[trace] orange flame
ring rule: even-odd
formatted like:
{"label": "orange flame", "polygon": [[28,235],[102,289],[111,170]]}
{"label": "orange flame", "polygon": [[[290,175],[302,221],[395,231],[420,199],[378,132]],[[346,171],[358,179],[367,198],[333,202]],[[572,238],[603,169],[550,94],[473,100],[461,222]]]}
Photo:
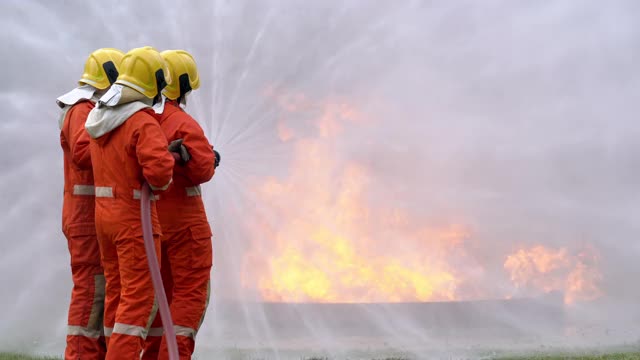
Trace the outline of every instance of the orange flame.
{"label": "orange flame", "polygon": [[264,223],[253,230],[256,238],[268,238],[268,244],[256,242],[244,261],[245,269],[244,280],[246,285],[257,282],[261,297],[267,301],[356,302],[386,302],[444,300],[454,300],[460,282],[457,270],[446,261],[447,257],[463,258],[465,254],[461,246],[467,233],[461,226],[445,226],[441,228],[414,228],[415,221],[405,212],[396,208],[375,208],[368,205],[367,198],[372,180],[366,168],[354,163],[339,164],[331,159],[334,144],[333,139],[341,133],[345,123],[362,121],[363,115],[344,103],[314,103],[299,95],[289,97],[276,97],[284,110],[292,111],[299,108],[306,113],[312,109],[319,114],[314,119],[316,134],[304,137],[281,121],[277,129],[279,138],[293,143],[295,155],[292,162],[290,174],[283,180],[271,177],[257,186],[257,196],[263,204],[268,204],[275,218],[285,220],[274,227]]}
{"label": "orange flame", "polygon": [[[244,287],[257,290],[262,300],[294,302],[397,302],[471,299],[481,297],[504,297],[505,294],[488,294],[477,283],[482,280],[484,269],[465,251],[470,237],[467,228],[457,223],[433,226],[421,225],[427,222],[400,208],[389,205],[372,204],[371,197],[374,181],[367,168],[332,155],[336,150],[336,141],[347,127],[367,120],[366,116],[344,102],[313,102],[302,94],[280,94],[269,88],[266,95],[272,97],[284,112],[276,130],[279,139],[294,149],[287,176],[262,179],[254,187],[257,200],[269,209],[251,229],[254,240],[244,258],[242,279]],[[566,303],[593,299],[600,294],[596,251],[588,249],[576,256],[564,248],[554,249],[538,245],[520,250],[507,256],[503,265],[518,293],[533,294],[539,292],[564,291]],[[313,126],[299,127],[298,122],[312,121]],[[287,121],[293,114],[296,121]],[[506,294],[510,299],[514,294]]]}
{"label": "orange flame", "polygon": [[[329,162],[321,155],[328,153],[328,146],[317,141],[302,140],[296,145],[298,149],[291,176],[284,182],[271,178],[259,187],[258,196],[265,203],[270,204],[279,219],[288,219],[274,231],[263,228],[256,229],[256,234],[270,233],[270,246],[257,249],[246,259],[255,270],[261,295],[265,300],[274,301],[353,302],[451,300],[456,298],[456,290],[459,280],[454,270],[440,256],[441,252],[453,254],[463,240],[466,232],[456,227],[437,230],[423,229],[408,234],[406,229],[398,231],[395,238],[392,232],[376,233],[381,226],[392,230],[407,226],[407,215],[400,210],[373,210],[365,205],[365,190],[370,180],[365,169],[353,164],[348,165],[333,181]],[[407,249],[401,250],[404,236],[420,239],[426,248],[434,247],[430,253],[417,252],[412,249],[414,240],[406,239]],[[260,258],[267,263],[258,264]]]}
{"label": "orange flame", "polygon": [[565,303],[570,304],[578,300],[592,300],[602,295],[598,285],[602,277],[597,266],[597,254],[593,248],[589,247],[577,255],[570,255],[566,248],[552,249],[539,245],[526,249],[521,249],[507,257],[503,267],[510,273],[510,279],[519,290],[530,292],[542,291],[546,293],[553,291],[565,291]]}

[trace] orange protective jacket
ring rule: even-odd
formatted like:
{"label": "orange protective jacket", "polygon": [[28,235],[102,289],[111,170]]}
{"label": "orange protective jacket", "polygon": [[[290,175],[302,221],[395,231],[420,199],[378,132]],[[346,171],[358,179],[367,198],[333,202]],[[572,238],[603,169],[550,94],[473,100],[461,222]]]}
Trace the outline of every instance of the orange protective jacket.
{"label": "orange protective jacket", "polygon": [[179,160],[175,163],[173,175],[173,183],[170,189],[162,194],[157,204],[160,221],[164,232],[178,232],[199,225],[207,228],[202,231],[209,232],[207,236],[211,235],[200,191],[199,185],[208,181],[212,178],[215,172],[214,164],[215,158],[212,145],[210,145],[202,129],[194,119],[180,108],[176,101],[167,100],[164,110],[159,120],[162,129],[169,143],[177,139],[183,139],[183,144],[191,155],[191,159],[184,164]]}
{"label": "orange protective jacket", "polygon": [[[118,232],[120,237],[135,237],[141,235],[140,190],[146,181],[153,188],[165,188],[171,183],[174,163],[173,157],[167,150],[167,141],[151,109],[147,108],[136,112],[119,126],[96,139],[90,140],[91,160],[95,176],[96,196],[96,213],[98,232]],[[161,234],[156,208],[152,206],[152,219],[154,234]],[[109,149],[105,151],[106,144],[110,144]]]}
{"label": "orange protective jacket", "polygon": [[74,153],[78,152],[78,157],[90,158],[88,147],[77,146],[81,137],[85,136],[84,123],[90,111],[95,107],[91,101],[87,100],[73,105],[66,113],[60,134],[60,140],[64,156],[64,195],[62,215],[62,222],[63,232],[69,237],[91,234],[95,234],[94,215],[95,202],[93,185],[94,180],[91,168],[81,167],[73,161]]}

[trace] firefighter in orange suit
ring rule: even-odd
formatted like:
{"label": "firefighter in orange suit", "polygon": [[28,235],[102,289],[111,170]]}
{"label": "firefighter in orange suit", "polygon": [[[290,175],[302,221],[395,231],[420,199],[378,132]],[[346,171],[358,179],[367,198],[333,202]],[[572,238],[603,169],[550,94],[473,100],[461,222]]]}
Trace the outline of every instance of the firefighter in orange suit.
{"label": "firefighter in orange suit", "polygon": [[[157,201],[157,211],[163,231],[162,244],[162,274],[174,324],[180,359],[190,359],[195,347],[195,337],[204,318],[210,295],[210,274],[212,263],[212,251],[211,232],[201,195],[200,184],[210,181],[221,158],[209,143],[203,131],[196,121],[182,109],[181,105],[186,105],[186,97],[190,91],[199,87],[199,79],[195,61],[188,52],[180,50],[169,50],[162,53],[171,73],[171,81],[163,91],[166,99],[160,118],[160,125],[170,144],[169,149],[177,154],[178,159],[174,168],[172,187]],[[143,355],[143,359],[168,359],[166,340],[163,336],[161,318],[158,316],[152,325]]]}
{"label": "firefighter in orange suit", "polygon": [[74,150],[88,158],[89,146],[78,145],[78,141],[84,132],[84,124],[97,99],[114,83],[118,75],[118,67],[124,54],[116,49],[104,48],[93,51],[86,61],[83,75],[79,81],[80,86],[58,98],[56,103],[63,109],[59,122],[61,144],[64,156],[64,195],[62,215],[62,229],[67,239],[70,255],[73,285],[68,315],[67,344],[65,351],[65,359],[104,359],[106,350],[103,329],[104,290],[105,282],[94,222],[95,192],[93,175],[91,169],[83,169],[73,159]]}
{"label": "firefighter in orange suit", "polygon": [[[154,192],[165,191],[171,184],[175,158],[167,151],[168,143],[151,107],[161,98],[161,92],[170,76],[161,55],[151,47],[131,49],[122,59],[117,80],[89,114],[85,128],[90,137],[90,149],[95,185],[95,210],[97,234],[106,281],[104,331],[107,338],[107,360],[139,360],[148,330],[157,309],[144,243],[141,222],[140,198],[142,185],[147,182]],[[151,211],[155,244],[159,256],[160,250],[160,227],[155,206],[152,200]]]}

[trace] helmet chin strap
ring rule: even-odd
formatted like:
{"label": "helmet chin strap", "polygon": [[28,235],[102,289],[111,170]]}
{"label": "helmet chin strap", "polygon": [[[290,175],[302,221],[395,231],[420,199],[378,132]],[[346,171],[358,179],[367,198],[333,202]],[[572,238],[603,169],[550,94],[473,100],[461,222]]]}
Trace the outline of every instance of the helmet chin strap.
{"label": "helmet chin strap", "polygon": [[191,93],[189,92],[184,94],[183,94],[177,99],[176,100],[182,108],[185,108],[187,105],[187,96]]}
{"label": "helmet chin strap", "polygon": [[185,73],[179,76],[179,82],[180,96],[176,99],[179,104],[186,106],[186,97],[190,92],[192,90],[189,79],[189,74]]}
{"label": "helmet chin strap", "polygon": [[156,80],[157,93],[155,97],[154,96],[152,105],[154,105],[161,101],[162,94],[162,90],[166,87],[167,83],[165,79],[164,73],[162,69],[158,69],[155,74]]}

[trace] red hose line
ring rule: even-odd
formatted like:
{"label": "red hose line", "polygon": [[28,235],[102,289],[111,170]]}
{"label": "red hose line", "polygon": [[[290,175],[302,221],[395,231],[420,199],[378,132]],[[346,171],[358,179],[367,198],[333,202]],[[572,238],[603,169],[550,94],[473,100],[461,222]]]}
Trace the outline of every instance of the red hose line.
{"label": "red hose line", "polygon": [[179,360],[179,353],[173,323],[167,298],[165,292],[154,242],[151,218],[151,208],[150,203],[151,189],[146,182],[142,187],[141,194],[141,218],[145,248],[156,299],[157,300],[164,330],[164,334],[167,345],[170,360]]}

